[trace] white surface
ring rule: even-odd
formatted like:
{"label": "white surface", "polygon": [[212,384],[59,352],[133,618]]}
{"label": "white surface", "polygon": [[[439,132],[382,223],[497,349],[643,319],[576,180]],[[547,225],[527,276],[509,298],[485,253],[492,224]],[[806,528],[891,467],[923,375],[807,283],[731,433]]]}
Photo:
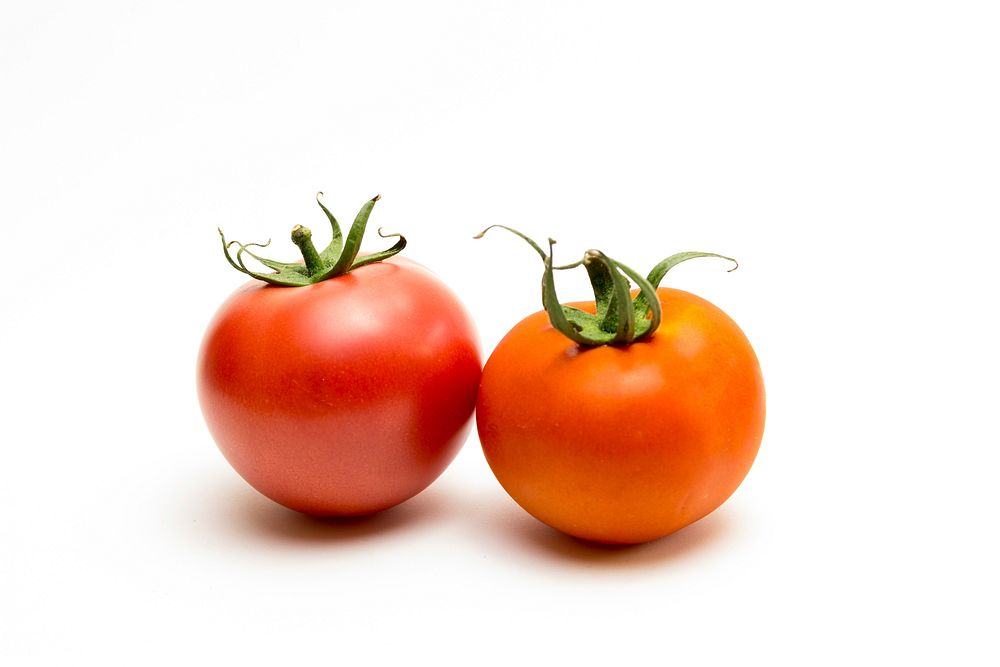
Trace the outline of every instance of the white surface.
{"label": "white surface", "polygon": [[[227,664],[395,664],[435,660],[438,664],[744,664],[996,663],[998,486],[996,248],[1000,138],[998,10],[993,2],[833,3],[532,3],[288,3],[265,8],[245,3],[7,3],[0,12],[0,198],[4,255],[0,467],[0,659],[6,664],[172,664],[216,658]],[[215,227],[242,241],[275,237],[275,255],[294,257],[286,232],[295,222],[324,228],[312,195],[319,189],[342,220],[379,191],[372,224],[408,234],[407,255],[430,266],[453,285],[479,322],[485,351],[538,303],[539,262],[514,238],[469,239],[481,227],[501,222],[560,240],[556,257],[569,261],[595,246],[643,271],[671,252],[695,249],[733,254],[743,265],[732,275],[707,259],[678,268],[666,282],[714,300],[741,324],[759,352],[769,393],[768,425],[761,453],[746,483],[719,512],[671,538],[632,549],[594,549],[563,538],[522,513],[493,480],[473,436],[451,468],[423,496],[374,519],[331,526],[289,513],[255,494],[230,470],[203,427],[194,392],[194,361],[203,328],[221,300],[243,281],[222,259]],[[560,283],[564,299],[586,296],[582,276]]]}

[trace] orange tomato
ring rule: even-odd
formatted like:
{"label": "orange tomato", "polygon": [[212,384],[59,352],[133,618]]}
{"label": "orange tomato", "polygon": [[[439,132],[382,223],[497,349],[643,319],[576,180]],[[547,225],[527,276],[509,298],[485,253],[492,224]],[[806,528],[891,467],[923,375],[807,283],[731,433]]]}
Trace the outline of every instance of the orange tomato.
{"label": "orange tomato", "polygon": [[[489,465],[505,490],[525,510],[547,525],[582,539],[606,543],[640,543],[671,534],[714,511],[736,490],[750,469],[761,442],[765,418],[764,386],[758,360],[745,335],[731,318],[710,302],[679,289],[657,289],[664,319],[653,335],[624,346],[580,346],[553,328],[545,310],[525,318],[505,336],[485,364],[476,409],[479,436]],[[594,303],[568,304],[593,314]]]}

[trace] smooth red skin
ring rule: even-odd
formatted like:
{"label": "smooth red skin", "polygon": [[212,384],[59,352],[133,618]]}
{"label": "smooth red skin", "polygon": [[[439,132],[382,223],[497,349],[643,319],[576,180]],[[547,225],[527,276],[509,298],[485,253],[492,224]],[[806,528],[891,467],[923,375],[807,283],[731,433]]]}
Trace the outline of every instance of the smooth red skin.
{"label": "smooth red skin", "polygon": [[[516,325],[499,344],[484,367],[477,405],[477,425],[484,453],[497,479],[516,502],[542,522],[571,535],[596,542],[625,544],[645,542],[671,533],[711,513],[735,491],[751,467],[762,439],[765,415],[764,387],[758,360],[742,331],[724,312],[705,300],[681,290],[660,288],[665,320],[651,338],[623,347],[582,348],[552,328],[545,312],[535,313]],[[571,304],[593,312],[593,304]]]}
{"label": "smooth red skin", "polygon": [[258,491],[287,507],[313,515],[363,515],[389,508],[419,493],[444,471],[467,437],[482,365],[474,325],[453,293],[426,268],[404,259],[395,258],[359,268],[345,275],[305,287],[277,287],[254,281],[237,290],[220,308],[205,334],[198,363],[198,392],[205,420],[222,453],[238,473]]}

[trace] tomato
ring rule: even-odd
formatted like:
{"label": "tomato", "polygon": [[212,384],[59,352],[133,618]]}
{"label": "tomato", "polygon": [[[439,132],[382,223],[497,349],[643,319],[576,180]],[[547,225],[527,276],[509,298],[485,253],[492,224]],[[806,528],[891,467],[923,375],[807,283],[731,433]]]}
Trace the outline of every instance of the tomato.
{"label": "tomato", "polygon": [[[758,360],[745,335],[731,318],[706,300],[677,289],[661,288],[654,290],[663,318],[655,332],[625,345],[583,345],[568,338],[550,322],[550,312],[541,311],[522,320],[500,341],[483,370],[476,409],[478,432],[487,461],[504,490],[527,512],[552,527],[584,540],[623,544],[644,542],[670,534],[714,511],[737,489],[753,463],[762,438],[765,414],[764,386]],[[595,303],[576,303],[560,307],[568,312],[596,313]]]}
{"label": "tomato", "polygon": [[[292,509],[315,515],[362,515],[389,508],[417,494],[439,476],[459,450],[469,431],[481,366],[475,326],[453,293],[426,268],[407,260],[393,257],[359,265],[344,274],[293,287],[256,282],[241,287],[221,306],[205,335],[198,360],[197,384],[202,410],[209,430],[229,463],[249,484],[268,497]],[[283,265],[282,270],[304,272],[303,265]]]}

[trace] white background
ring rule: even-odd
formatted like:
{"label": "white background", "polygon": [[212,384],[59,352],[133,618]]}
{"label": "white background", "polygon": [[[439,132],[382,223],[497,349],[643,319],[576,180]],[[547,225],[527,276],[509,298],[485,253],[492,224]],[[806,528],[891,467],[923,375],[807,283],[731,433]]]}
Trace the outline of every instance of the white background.
{"label": "white background", "polygon": [[[995,2],[520,3],[5,3],[0,11],[0,189],[3,260],[0,504],[0,658],[7,664],[178,664],[183,660],[229,664],[569,664],[737,664],[764,659],[769,664],[997,664],[998,354],[995,230],[1000,219],[1000,20]],[[217,305],[244,280],[223,261],[215,228],[246,241],[275,237],[274,256],[296,257],[286,232],[296,223],[325,228],[312,196],[320,189],[339,218],[350,220],[365,198],[382,193],[371,223],[409,236],[408,256],[427,265],[453,286],[478,321],[485,354],[517,320],[538,308],[538,258],[513,237],[470,238],[489,223],[509,223],[540,239],[556,236],[558,262],[595,246],[643,271],[673,251],[711,250],[740,258],[739,272],[707,259],[678,267],[666,281],[718,303],[741,324],[758,351],[768,389],[768,424],[760,456],[745,484],[720,511],[670,538],[632,549],[599,549],[564,538],[526,516],[495,483],[473,435],[451,468],[425,494],[371,520],[331,524],[300,517],[258,496],[228,467],[203,426],[194,390],[194,363],[202,332]],[[586,297],[583,277],[563,276],[563,299]]]}

